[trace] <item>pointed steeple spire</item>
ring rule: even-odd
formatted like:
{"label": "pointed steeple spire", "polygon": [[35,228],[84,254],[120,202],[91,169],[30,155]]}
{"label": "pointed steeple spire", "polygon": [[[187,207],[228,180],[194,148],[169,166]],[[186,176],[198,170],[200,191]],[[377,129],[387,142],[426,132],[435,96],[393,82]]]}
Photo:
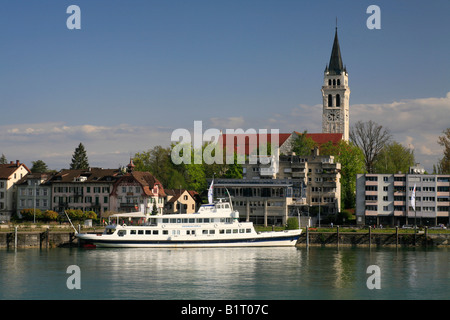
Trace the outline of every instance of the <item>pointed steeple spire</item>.
{"label": "pointed steeple spire", "polygon": [[339,43],[338,38],[337,29],[337,25],[336,27],[335,36],[332,51],[328,68],[329,72],[329,74],[333,75],[333,74],[337,75],[341,74],[344,69],[342,61]]}

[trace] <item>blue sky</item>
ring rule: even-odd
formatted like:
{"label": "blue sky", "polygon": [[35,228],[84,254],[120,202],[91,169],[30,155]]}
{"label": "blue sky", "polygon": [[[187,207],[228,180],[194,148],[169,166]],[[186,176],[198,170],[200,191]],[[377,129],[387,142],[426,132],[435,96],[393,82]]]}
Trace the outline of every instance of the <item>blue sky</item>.
{"label": "blue sky", "polygon": [[[127,163],[130,155],[157,145],[169,145],[172,130],[179,128],[193,129],[193,120],[202,120],[205,128],[272,128],[285,132],[298,131],[321,132],[321,89],[324,68],[329,61],[337,16],[342,57],[349,73],[351,122],[373,120],[389,128],[397,141],[414,148],[417,160],[430,169],[443,152],[436,139],[450,124],[450,76],[450,29],[446,21],[450,10],[450,1],[334,1],[262,0],[123,1],[42,0],[38,1],[4,1],[0,13],[0,109],[0,151],[10,160],[19,159],[29,165],[35,160],[42,159],[53,169],[68,167],[75,147],[81,142],[86,146],[91,166],[112,167]],[[67,6],[77,4],[81,10],[81,30],[70,30],[66,28]],[[367,6],[377,4],[381,10],[381,30],[369,30],[366,26]]]}

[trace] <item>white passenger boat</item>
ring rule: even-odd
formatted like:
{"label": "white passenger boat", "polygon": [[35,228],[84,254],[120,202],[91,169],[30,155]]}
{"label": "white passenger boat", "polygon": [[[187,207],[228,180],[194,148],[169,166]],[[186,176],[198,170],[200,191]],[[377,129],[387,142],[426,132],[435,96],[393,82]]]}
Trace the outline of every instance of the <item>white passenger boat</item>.
{"label": "white passenger boat", "polygon": [[252,222],[239,222],[239,211],[234,211],[229,203],[221,200],[212,204],[201,205],[197,213],[183,214],[147,215],[140,213],[117,214],[110,217],[110,223],[106,228],[103,234],[76,234],[82,243],[102,247],[154,247],[175,248],[198,247],[238,247],[291,246],[295,245],[301,233],[302,229],[273,232],[256,232]]}

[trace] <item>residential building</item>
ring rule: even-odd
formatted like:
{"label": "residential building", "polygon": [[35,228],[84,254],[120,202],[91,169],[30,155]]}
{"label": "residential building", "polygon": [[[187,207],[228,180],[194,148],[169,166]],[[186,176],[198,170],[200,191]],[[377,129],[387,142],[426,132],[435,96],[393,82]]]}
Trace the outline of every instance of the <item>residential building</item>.
{"label": "residential building", "polygon": [[[432,226],[440,224],[448,225],[450,222],[450,175],[435,175],[411,173],[409,174],[358,174],[356,185],[356,212],[357,224],[362,225],[387,225],[394,226],[411,225],[415,224]],[[415,187],[415,208],[413,205],[411,198]],[[409,172],[417,172],[414,169]]]}
{"label": "residential building", "polygon": [[16,191],[15,184],[26,175],[31,172],[26,165],[22,164],[18,159],[16,162],[11,161],[9,164],[0,164],[0,221],[9,221],[12,215],[16,209]]}
{"label": "residential building", "polygon": [[131,212],[140,210],[145,213],[152,213],[155,205],[158,214],[162,214],[164,207],[166,195],[162,185],[150,172],[144,172],[134,171],[134,166],[131,160],[130,163],[127,167],[127,173],[122,175],[113,185],[110,197],[110,210],[113,212]]}
{"label": "residential building", "polygon": [[298,156],[292,153],[288,155],[280,155],[277,163],[262,164],[260,160],[253,164],[247,163],[243,165],[243,180],[229,179],[221,179],[214,182],[215,197],[227,197],[229,192],[232,197],[234,207],[240,212],[241,217],[259,224],[285,224],[289,215],[299,212],[314,214],[315,220],[322,219],[327,215],[339,213],[340,209],[341,192],[340,187],[340,163],[335,163],[333,156],[320,156],[319,149],[315,148],[313,153],[308,156]]}
{"label": "residential building", "polygon": [[100,217],[107,211],[111,211],[110,202],[110,194],[116,181],[122,173],[119,169],[88,168],[88,170],[74,169],[63,169],[52,177],[49,181],[52,187],[52,207],[54,211],[61,213],[68,209],[79,209],[85,211],[94,211]]}
{"label": "residential building", "polygon": [[16,212],[18,217],[21,217],[20,211],[24,209],[38,209],[43,212],[47,210],[52,210],[52,188],[49,181],[53,175],[48,173],[30,173],[21,179],[16,183],[17,189],[17,205]]}
{"label": "residential building", "polygon": [[197,205],[195,197],[196,192],[183,189],[164,189],[167,197],[165,203],[165,208],[164,213],[166,214],[191,213],[195,213],[197,209]]}

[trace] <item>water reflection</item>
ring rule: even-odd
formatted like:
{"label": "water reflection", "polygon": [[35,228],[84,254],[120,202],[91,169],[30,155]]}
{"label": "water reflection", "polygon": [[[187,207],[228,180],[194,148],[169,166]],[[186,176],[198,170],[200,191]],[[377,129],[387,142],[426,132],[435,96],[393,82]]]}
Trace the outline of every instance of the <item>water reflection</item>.
{"label": "water reflection", "polygon": [[[450,271],[448,267],[450,256],[448,249],[424,249],[324,248],[313,247],[309,248],[247,248],[171,249],[107,249],[85,250],[79,249],[19,250],[15,253],[6,251],[0,252],[0,298],[5,299],[237,299],[428,299],[434,298],[448,299],[448,288],[450,284]],[[81,290],[68,290],[66,286],[66,268],[74,264],[81,268]],[[378,265],[381,271],[381,290],[369,290],[365,284],[369,276],[366,272],[369,265]]]}

